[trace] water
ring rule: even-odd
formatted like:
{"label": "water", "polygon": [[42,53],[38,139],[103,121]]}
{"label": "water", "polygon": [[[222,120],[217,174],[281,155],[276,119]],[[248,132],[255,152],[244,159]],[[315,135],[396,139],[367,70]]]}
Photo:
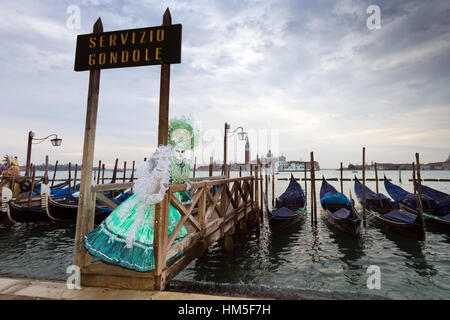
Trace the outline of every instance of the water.
{"label": "water", "polygon": [[[426,231],[426,242],[413,241],[390,232],[370,225],[362,229],[362,236],[358,239],[327,228],[318,211],[319,219],[317,229],[312,228],[309,220],[278,233],[271,233],[265,222],[258,237],[254,231],[244,236],[236,236],[233,255],[224,253],[220,241],[213,244],[202,257],[190,263],[171,283],[178,285],[187,284],[210,285],[222,284],[230,289],[251,288],[255,292],[315,292],[350,297],[366,296],[399,299],[450,299],[450,234]],[[75,228],[73,224],[49,222],[14,226],[9,231],[0,225],[0,274],[16,274],[62,280],[66,279],[66,269],[72,262]],[[378,266],[381,271],[381,289],[369,290],[366,285],[368,277],[367,268],[372,265]],[[450,171],[421,171],[422,178],[450,178]],[[450,182],[423,182],[428,186],[450,194]],[[413,191],[412,183],[407,181],[412,175],[410,171],[402,171],[402,188]],[[316,173],[316,177],[335,178],[341,174],[335,170],[323,170]],[[380,171],[379,178],[385,175],[398,185],[398,171]],[[287,188],[288,181],[276,181],[275,196],[279,195]],[[344,181],[344,193],[348,195],[350,189],[353,195],[353,181]],[[367,186],[375,191],[375,181],[367,181]],[[344,172],[344,178],[352,178],[356,173]],[[275,175],[276,179],[289,177],[290,173]],[[374,178],[374,171],[368,171],[365,178]],[[382,181],[379,185],[379,191],[386,194]],[[330,181],[339,190],[341,184],[337,181]],[[296,178],[304,177],[303,173],[293,173]],[[316,186],[317,194],[321,186],[319,181]],[[197,176],[207,174],[207,172],[198,172]],[[271,193],[271,183],[269,183],[269,196]],[[238,176],[233,171],[230,176]],[[308,181],[308,191],[312,188]],[[300,183],[304,189],[304,180]],[[363,176],[358,172],[357,177]]]}

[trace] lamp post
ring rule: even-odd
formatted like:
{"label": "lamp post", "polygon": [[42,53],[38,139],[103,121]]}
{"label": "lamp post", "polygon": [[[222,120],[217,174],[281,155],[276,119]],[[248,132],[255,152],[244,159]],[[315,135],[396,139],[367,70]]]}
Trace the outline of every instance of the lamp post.
{"label": "lamp post", "polygon": [[40,141],[35,143],[34,144],[38,144],[43,142],[49,138],[53,136],[56,137],[50,140],[53,146],[60,146],[62,141],[56,134],[52,134],[46,137],[42,138],[34,138],[34,132],[30,131],[29,132],[28,138],[27,159],[25,176],[29,176],[30,172],[31,151],[32,144],[33,144],[33,140]]}
{"label": "lamp post", "polygon": [[244,131],[243,127],[239,127],[234,130],[230,132],[227,130],[230,130],[230,124],[226,123],[225,122],[224,131],[224,159],[223,166],[224,170],[224,175],[227,175],[226,169],[227,159],[227,137],[233,136],[240,128],[240,132],[238,132],[238,136],[241,141],[246,139],[248,133]]}

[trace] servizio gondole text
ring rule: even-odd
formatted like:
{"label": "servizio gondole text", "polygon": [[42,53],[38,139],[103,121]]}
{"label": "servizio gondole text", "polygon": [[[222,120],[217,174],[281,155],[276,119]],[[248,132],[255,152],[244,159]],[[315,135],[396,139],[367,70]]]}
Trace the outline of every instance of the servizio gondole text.
{"label": "servizio gondole text", "polygon": [[82,35],[78,36],[75,66],[75,70],[78,71],[108,68],[127,67],[158,64],[179,63],[181,59],[181,25],[166,26],[110,32],[105,33]]}

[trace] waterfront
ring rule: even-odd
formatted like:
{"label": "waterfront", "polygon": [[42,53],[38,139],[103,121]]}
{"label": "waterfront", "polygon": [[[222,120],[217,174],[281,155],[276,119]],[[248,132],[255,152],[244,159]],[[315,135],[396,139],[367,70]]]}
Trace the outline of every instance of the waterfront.
{"label": "waterfront", "polygon": [[[369,225],[363,229],[361,237],[356,239],[329,229],[323,222],[319,214],[318,228],[313,231],[309,221],[295,225],[283,232],[271,233],[265,223],[258,238],[254,231],[243,237],[236,236],[233,255],[225,255],[220,243],[214,243],[202,257],[194,261],[171,282],[178,287],[184,284],[212,285],[223,284],[232,290],[241,290],[246,287],[256,292],[260,290],[281,292],[285,294],[308,291],[349,297],[369,296],[399,299],[450,299],[450,235],[426,231],[425,243],[413,241]],[[14,225],[9,231],[0,225],[0,274],[13,274],[62,280],[66,279],[66,269],[72,262],[75,228],[74,224],[47,222]],[[375,264],[381,269],[381,290],[367,290],[367,267]],[[450,171],[422,171],[422,178],[450,178]],[[424,182],[423,184],[450,193],[450,182]],[[334,178],[339,176],[339,170],[323,170],[316,173],[316,177]],[[407,181],[412,173],[403,170],[401,187],[412,192],[412,183]],[[287,186],[288,181],[276,180],[275,196],[280,195]],[[385,175],[398,184],[398,171],[381,171],[379,177]],[[353,194],[353,181],[344,181],[344,191],[348,196],[350,188]],[[276,179],[290,177],[288,173],[275,175]],[[367,181],[368,188],[375,189],[375,181]],[[345,171],[344,178],[354,177],[355,173]],[[380,192],[385,193],[383,182],[379,183]],[[371,179],[375,173],[367,171],[366,177]],[[339,189],[339,181],[329,182]],[[296,178],[303,177],[303,173],[293,173]],[[320,181],[315,187],[320,190]],[[202,176],[208,173],[199,172]],[[238,174],[232,171],[231,176]],[[269,196],[271,191],[269,183]]]}

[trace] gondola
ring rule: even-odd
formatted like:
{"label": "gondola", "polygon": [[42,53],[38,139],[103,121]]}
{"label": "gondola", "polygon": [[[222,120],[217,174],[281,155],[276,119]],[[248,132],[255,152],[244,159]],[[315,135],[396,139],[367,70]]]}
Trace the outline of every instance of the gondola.
{"label": "gondola", "polygon": [[[71,200],[68,202],[65,200],[61,200],[59,201],[53,198],[48,198],[46,207],[48,217],[53,220],[76,221],[77,217],[78,207],[78,200]],[[97,203],[95,209],[95,224],[101,223],[113,210],[99,203]],[[131,196],[133,193],[132,191],[128,191],[119,195],[113,200],[116,204],[120,204]]]}
{"label": "gondola", "polygon": [[322,211],[325,215],[326,221],[331,225],[351,235],[358,236],[360,233],[362,219],[356,211],[352,202],[343,194],[339,192],[325,180],[323,176],[320,192],[320,199]]}
{"label": "gondola", "polygon": [[[437,228],[447,232],[450,231],[450,214],[443,214],[439,210],[441,204],[425,193],[423,193],[422,196],[423,218],[426,226]],[[385,177],[384,181],[385,187],[389,194],[394,200],[399,208],[415,215],[418,215],[417,204],[417,196],[404,190],[404,189],[389,182]],[[428,193],[429,190],[425,191]]]}
{"label": "gondola", "polygon": [[[76,221],[77,217],[78,209],[78,201],[70,201],[69,203],[65,203],[65,201],[58,201],[52,198],[48,198],[47,201],[46,211],[47,215],[51,220],[62,221]],[[95,224],[98,225],[113,211],[106,207],[101,207],[96,204],[95,211]]]}
{"label": "gondola", "polygon": [[[421,189],[422,195],[425,195],[431,198],[437,203],[436,212],[438,216],[445,216],[449,214],[450,214],[450,195],[427,186],[423,185],[421,185]],[[417,181],[416,183],[416,187],[418,185]]]}
{"label": "gondola", "polygon": [[[414,217],[399,209],[396,209],[395,205],[389,198],[382,194],[374,192],[365,185],[365,204],[367,212],[372,215],[376,225],[390,229],[406,237],[421,241],[425,241],[425,235],[424,226],[419,216]],[[354,189],[359,202],[362,203],[363,195],[363,186],[359,180],[355,177]]]}
{"label": "gondola", "polygon": [[21,223],[49,221],[51,220],[47,215],[45,207],[37,206],[23,206],[12,201],[9,201],[8,206],[9,204],[9,208],[7,211],[8,218],[15,223]]}
{"label": "gondola", "polygon": [[[384,184],[385,188],[389,195],[395,202],[396,207],[400,207],[400,203],[404,207],[416,211],[417,209],[417,197],[413,194],[392,183],[384,176]],[[436,214],[437,204],[431,197],[422,194],[422,208],[424,213],[431,214]]]}
{"label": "gondola", "polygon": [[285,228],[293,224],[302,220],[306,217],[306,212],[304,211],[306,207],[306,197],[302,188],[301,188],[291,173],[290,183],[284,193],[276,199],[276,207],[272,210],[268,210],[268,217],[269,225],[272,231],[277,231]]}

